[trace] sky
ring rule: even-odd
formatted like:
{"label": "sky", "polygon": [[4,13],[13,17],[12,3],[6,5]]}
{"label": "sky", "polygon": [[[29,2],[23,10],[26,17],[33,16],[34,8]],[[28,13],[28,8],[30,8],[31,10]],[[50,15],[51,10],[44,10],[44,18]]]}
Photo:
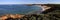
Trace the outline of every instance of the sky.
{"label": "sky", "polygon": [[0,4],[47,4],[49,3],[52,4],[50,3],[55,4],[60,4],[60,0],[0,0]]}

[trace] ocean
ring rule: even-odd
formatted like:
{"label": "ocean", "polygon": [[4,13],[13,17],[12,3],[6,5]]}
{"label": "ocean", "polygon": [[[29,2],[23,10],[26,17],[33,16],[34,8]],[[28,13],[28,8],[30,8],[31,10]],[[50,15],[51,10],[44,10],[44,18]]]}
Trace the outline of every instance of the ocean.
{"label": "ocean", "polygon": [[0,15],[7,14],[27,14],[32,13],[36,11],[41,11],[42,9],[42,8],[34,5],[30,6],[25,5],[21,4],[22,5],[0,5]]}

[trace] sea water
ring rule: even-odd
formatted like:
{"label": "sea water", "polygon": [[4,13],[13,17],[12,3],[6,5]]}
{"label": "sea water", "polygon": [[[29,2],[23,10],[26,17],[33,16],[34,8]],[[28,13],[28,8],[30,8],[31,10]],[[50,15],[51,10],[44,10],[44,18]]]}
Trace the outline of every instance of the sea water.
{"label": "sea water", "polygon": [[0,15],[7,14],[25,14],[32,13],[39,10],[40,12],[42,10],[41,7],[36,6],[32,5],[33,6],[21,5],[0,5]]}

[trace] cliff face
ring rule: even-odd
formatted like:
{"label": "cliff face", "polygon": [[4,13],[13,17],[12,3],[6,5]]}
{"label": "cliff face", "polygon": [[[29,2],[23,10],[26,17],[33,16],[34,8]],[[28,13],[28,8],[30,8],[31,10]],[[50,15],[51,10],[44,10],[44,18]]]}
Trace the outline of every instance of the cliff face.
{"label": "cliff face", "polygon": [[4,20],[10,18],[15,19],[16,18],[20,18],[24,17],[24,15],[16,14],[7,14],[2,16],[1,15],[0,20]]}
{"label": "cliff face", "polygon": [[[0,17],[0,20],[56,20],[60,20],[60,14],[41,14],[39,15],[33,14],[29,15],[26,15],[20,18],[17,16],[17,19],[16,17],[12,17],[4,18],[7,16],[3,16],[3,18],[1,19]],[[12,14],[12,16],[13,16],[13,15]],[[21,16],[22,16],[22,15],[21,14]]]}

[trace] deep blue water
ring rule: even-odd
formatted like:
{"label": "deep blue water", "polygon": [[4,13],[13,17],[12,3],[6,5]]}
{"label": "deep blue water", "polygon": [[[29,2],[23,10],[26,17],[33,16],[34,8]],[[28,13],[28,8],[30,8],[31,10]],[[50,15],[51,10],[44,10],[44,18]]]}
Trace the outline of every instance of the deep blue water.
{"label": "deep blue water", "polygon": [[8,14],[6,13],[15,14],[28,14],[26,13],[34,11],[43,10],[41,8],[33,5],[33,6],[21,5],[0,5],[0,14]]}

